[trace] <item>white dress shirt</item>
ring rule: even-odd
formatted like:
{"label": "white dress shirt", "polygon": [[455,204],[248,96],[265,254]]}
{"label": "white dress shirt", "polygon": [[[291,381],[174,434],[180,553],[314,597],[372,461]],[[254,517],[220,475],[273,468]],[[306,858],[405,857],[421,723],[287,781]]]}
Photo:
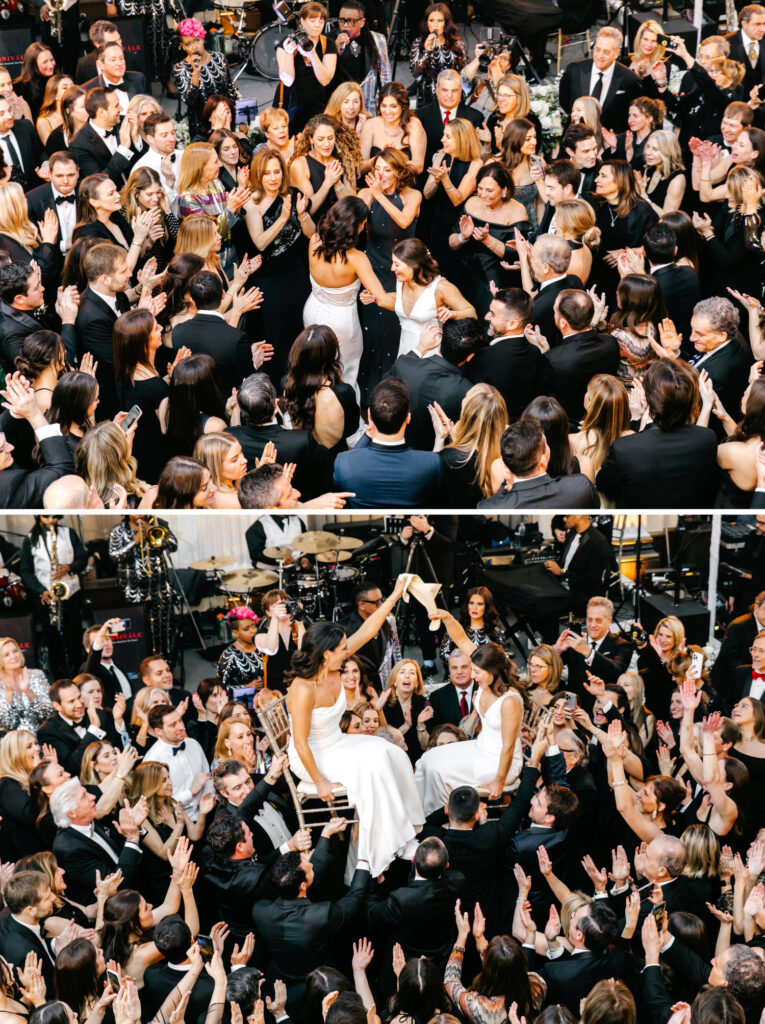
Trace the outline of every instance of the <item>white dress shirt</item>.
{"label": "white dress shirt", "polygon": [[177,148],[171,156],[173,157],[174,183],[172,187],[168,185],[160,167],[165,157],[149,146],[144,154],[133,166],[133,171],[142,167],[148,167],[152,169],[159,175],[161,184],[164,189],[171,207],[176,203],[178,195],[177,191],[181,158],[183,151]]}
{"label": "white dress shirt", "polygon": [[118,152],[129,160],[133,155],[132,150],[120,144],[118,137],[97,125],[92,119],[90,123],[98,136],[102,139],[112,155]]}
{"label": "white dress shirt", "polygon": [[[6,163],[14,166],[20,163],[22,172],[26,170],[23,165],[23,158],[21,154],[21,148],[14,132],[12,130],[4,135],[0,135],[0,145],[3,151]],[[13,151],[8,147],[13,144]]]}
{"label": "white dress shirt", "polygon": [[62,253],[66,253],[71,244],[71,238],[76,221],[76,203],[65,202],[67,203],[56,204],[55,200],[62,195],[52,184],[51,186],[54,202],[53,208],[57,216],[59,223],[61,236],[60,247]]}
{"label": "white dress shirt", "polygon": [[[756,66],[759,58],[760,46],[759,41],[750,38],[747,35],[744,28],[742,26],[741,33],[741,38],[747,61],[750,63],[750,66]],[[751,60],[750,55],[753,48],[754,50],[754,61]]]}
{"label": "white dress shirt", "polygon": [[108,854],[116,865],[119,858],[117,851],[97,832],[93,826],[72,825],[68,826],[71,830],[84,836],[97,844]]}
{"label": "white dress shirt", "polygon": [[212,784],[208,781],[203,789],[194,796],[191,792],[191,787],[194,777],[200,773],[210,773],[210,767],[200,744],[192,738],[186,736],[184,749],[174,754],[174,747],[159,738],[145,754],[144,760],[160,762],[167,766],[173,788],[173,798],[182,803],[187,814],[195,821],[199,815],[198,806],[201,795],[206,791],[212,792]]}
{"label": "white dress shirt", "polygon": [[[100,728],[95,726],[90,723],[86,716],[78,723],[77,723],[63,715],[59,714],[60,719],[72,727],[80,738],[83,738],[87,732],[91,733],[96,739],[101,740],[105,738],[106,732]],[[87,725],[82,723],[87,721]]]}
{"label": "white dress shirt", "polygon": [[[606,71],[602,72],[603,77],[602,82],[602,86],[600,94],[600,100],[601,106],[610,88],[613,77],[616,62],[614,62]],[[591,75],[588,95],[592,96],[600,74],[601,74],[593,63]]]}
{"label": "white dress shirt", "polygon": [[116,302],[116,296],[110,296],[100,292],[96,288],[91,285],[91,290],[110,307],[117,317],[120,315]]}

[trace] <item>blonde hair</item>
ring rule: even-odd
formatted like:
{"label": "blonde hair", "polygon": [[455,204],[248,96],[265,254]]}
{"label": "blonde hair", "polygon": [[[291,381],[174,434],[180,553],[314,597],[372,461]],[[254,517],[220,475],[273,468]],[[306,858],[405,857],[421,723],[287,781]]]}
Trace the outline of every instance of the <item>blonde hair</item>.
{"label": "blonde hair", "polygon": [[213,249],[215,234],[218,230],[217,221],[208,214],[201,212],[197,212],[188,215],[181,222],[176,240],[174,254],[194,254],[205,260],[208,265],[220,272],[220,261],[218,253]]}
{"label": "blonde hair", "polygon": [[209,470],[212,480],[216,487],[223,487],[223,463],[228,453],[237,442],[232,435],[221,432],[201,435],[196,442],[192,456]]}
{"label": "blonde hair", "polygon": [[163,813],[166,809],[174,810],[172,797],[162,797],[158,795],[166,776],[169,777],[169,770],[164,763],[144,760],[141,764],[137,765],[133,771],[130,787],[130,801],[134,803],[141,797],[146,797],[149,809],[149,818],[155,826],[164,820]]}
{"label": "blonde hair", "polygon": [[590,96],[583,96],[576,99],[572,105],[572,111],[574,105],[579,105],[583,113],[583,124],[592,131],[595,136],[598,152],[603,148],[603,143],[601,119],[602,110],[600,102],[594,97]]}
{"label": "blonde hair", "polygon": [[22,664],[26,664],[23,653],[19,644],[14,638],[8,637],[0,637],[0,663],[2,660],[2,651],[6,644],[10,644],[22,655]]}
{"label": "blonde hair", "polygon": [[95,760],[106,745],[114,747],[110,740],[91,742],[86,748],[82,759],[79,776],[81,782],[85,785],[100,785],[102,780],[99,778],[95,766]]}
{"label": "blonde hair", "polygon": [[31,731],[24,729],[9,731],[0,741],[0,778],[10,778],[15,780],[28,794],[29,790],[29,771],[26,766],[26,747],[29,738],[36,739]]}
{"label": "blonde hair", "polygon": [[26,198],[22,186],[15,182],[0,183],[0,230],[15,240],[30,252],[42,243],[37,228],[29,218]]}
{"label": "blonde hair", "polygon": [[729,199],[733,206],[738,209],[743,203],[743,199],[742,186],[745,180],[751,178],[755,179],[759,188],[763,188],[764,180],[760,173],[754,169],[743,165],[736,165],[729,170],[726,181]]}
{"label": "blonde hair", "polygon": [[450,131],[454,139],[455,147],[454,158],[466,162],[479,159],[481,155],[481,146],[474,127],[470,121],[462,118],[454,118],[445,126],[444,131]]}
{"label": "blonde hair", "polygon": [[[640,49],[640,44],[647,31],[652,31],[659,36],[664,35],[664,30],[661,24],[653,19],[649,19],[641,24],[634,38],[633,44],[634,48],[634,52],[630,54],[630,61],[636,61],[642,59]],[[666,44],[659,43],[657,38],[656,47],[653,54],[649,59],[654,63],[666,60]]]}
{"label": "blonde hair", "polygon": [[581,431],[586,441],[588,433],[592,432],[596,439],[583,447],[582,454],[589,458],[596,472],[601,468],[614,440],[620,437],[629,429],[630,423],[629,397],[625,386],[617,377],[607,374],[596,374],[589,382],[586,393],[590,398],[582,425]]}
{"label": "blonde hair", "polygon": [[353,708],[353,713],[359,716],[362,720],[365,713],[369,710],[374,711],[378,716],[378,724],[383,726],[387,724],[383,709],[378,707],[373,701],[362,701]]}
{"label": "blonde hair", "polygon": [[369,113],[365,108],[363,92],[357,82],[350,81],[345,81],[336,87],[329,98],[324,113],[342,120],[342,116],[341,107],[346,98],[352,93],[357,95],[361,101],[361,106],[358,116],[370,117]]}
{"label": "blonde hair", "polygon": [[563,663],[561,657],[552,645],[542,644],[535,647],[529,652],[527,662],[534,656],[546,664],[549,670],[549,676],[543,685],[543,689],[550,693],[554,693],[560,685],[563,668]]}
{"label": "blonde hair", "polygon": [[525,79],[515,74],[507,74],[498,81],[495,88],[495,92],[498,92],[499,88],[507,88],[516,96],[516,107],[513,113],[513,118],[526,117],[531,109],[531,103],[529,90]]}
{"label": "blonde hair", "polygon": [[162,107],[154,97],[147,94],[137,94],[128,100],[128,112],[135,114],[137,119],[139,119],[144,106],[151,105],[153,112],[162,113]]}
{"label": "blonde hair", "polygon": [[560,202],[555,208],[555,221],[556,231],[563,238],[570,241],[580,241],[591,250],[597,249],[600,245],[601,231],[596,225],[596,216],[590,204],[584,200],[577,198]]}
{"label": "blonde hair", "polygon": [[203,169],[215,152],[214,147],[208,142],[196,142],[190,144],[184,149],[181,159],[179,173],[178,194],[200,191]]}
{"label": "blonde hair", "polygon": [[645,687],[643,679],[638,671],[624,673],[618,678],[617,683],[623,686],[623,681],[629,680],[634,694],[628,698],[630,707],[630,713],[632,720],[639,729],[646,724],[645,697]]}
{"label": "blonde hair", "polygon": [[[248,727],[249,732],[251,736],[253,735],[251,726],[247,720],[230,717],[221,723],[218,729],[214,754],[214,761],[231,760],[234,756],[227,746],[227,742],[234,726],[244,725]],[[248,772],[252,768],[247,764]]]}
{"label": "blonde hair", "polygon": [[665,628],[673,635],[674,641],[674,645],[670,657],[684,646],[686,637],[684,627],[682,622],[677,616],[668,616],[661,619],[657,624],[653,632],[653,637],[657,639],[660,628]]}
{"label": "blonde hair", "polygon": [[387,686],[392,692],[386,703],[391,704],[398,700],[398,696],[396,688],[396,680],[403,667],[407,665],[413,665],[415,669],[416,680],[413,693],[420,695],[424,694],[424,685],[421,671],[418,663],[412,659],[408,659],[404,658],[393,665],[387,682]]}
{"label": "blonde hair", "polygon": [[685,169],[681,151],[676,135],[671,131],[660,129],[652,132],[645,143],[652,142],[662,155],[661,175],[663,179],[667,178],[675,171]]}
{"label": "blonde hair", "polygon": [[686,850],[686,862],[683,872],[683,876],[691,878],[704,878],[715,877],[719,876],[720,858],[720,843],[714,832],[704,823],[693,823],[685,829],[680,838]]}
{"label": "blonde hair", "polygon": [[153,687],[145,686],[140,689],[135,697],[132,711],[130,724],[134,726],[140,725],[141,721],[135,710],[138,709],[148,716],[150,708],[150,702],[155,693],[159,692],[165,698],[158,703],[169,704],[171,703],[169,696],[166,691],[159,687]]}
{"label": "blonde hair", "polygon": [[567,935],[570,927],[572,917],[575,912],[582,907],[588,906],[592,903],[592,899],[579,890],[570,892],[562,901],[560,916],[563,935]]}
{"label": "blonde hair", "polygon": [[743,65],[737,61],[724,57],[717,57],[710,60],[709,70],[723,75],[729,82],[729,88],[736,89],[742,83],[745,73],[745,69]]}
{"label": "blonde hair", "polygon": [[278,161],[282,175],[282,181],[278,194],[284,196],[290,193],[290,183],[286,164],[281,154],[274,150],[264,147],[255,154],[251,162],[250,171],[249,186],[252,192],[252,197],[257,203],[264,197],[263,178],[269,164],[273,159]]}
{"label": "blonde hair", "polygon": [[[156,185],[163,187],[158,173],[152,168],[145,166],[133,170],[121,193],[121,199],[125,214],[130,223],[143,211],[138,202],[137,193]],[[165,242],[169,238],[165,213],[160,203],[161,222],[163,227],[163,235],[161,241]],[[163,190],[161,195],[166,195]]]}
{"label": "blonde hair", "polygon": [[275,123],[281,122],[289,124],[289,115],[285,109],[277,107],[270,107],[260,115],[259,122],[259,126],[265,134]]}
{"label": "blonde hair", "polygon": [[464,454],[466,462],[475,455],[476,467],[475,482],[486,498],[494,494],[491,482],[491,468],[493,461],[501,456],[500,441],[508,423],[507,407],[501,393],[489,384],[481,383],[473,386],[466,394],[462,402],[460,417],[456,424],[453,441],[446,448],[457,450]]}
{"label": "blonde hair", "polygon": [[75,472],[84,478],[88,484],[94,486],[105,503],[114,497],[112,490],[114,484],[118,483],[125,487],[128,493],[141,497],[146,493],[147,485],[137,478],[137,460],[131,454],[127,436],[121,428],[111,421],[104,421],[89,429],[81,439],[75,452]]}

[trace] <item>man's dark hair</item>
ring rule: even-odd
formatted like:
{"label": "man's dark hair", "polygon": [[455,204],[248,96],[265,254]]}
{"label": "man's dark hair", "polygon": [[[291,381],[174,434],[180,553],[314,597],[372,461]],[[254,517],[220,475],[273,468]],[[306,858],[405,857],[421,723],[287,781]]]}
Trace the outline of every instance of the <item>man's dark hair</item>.
{"label": "man's dark hair", "polygon": [[88,33],[91,42],[97,47],[102,45],[107,34],[119,33],[119,28],[106,19],[100,19],[93,22],[90,27]]}
{"label": "man's dark hair", "polygon": [[579,142],[595,138],[594,132],[584,124],[576,123],[570,126],[566,131],[561,142],[560,151],[564,152],[568,150],[575,154],[576,147]]}
{"label": "man's dark hair", "polygon": [[502,459],[505,465],[514,476],[525,477],[530,476],[539,462],[544,448],[545,436],[540,422],[532,417],[524,417],[508,427],[502,435],[500,446]]}
{"label": "man's dark hair", "polygon": [[217,310],[223,300],[223,286],[221,280],[217,274],[210,271],[200,271],[191,280],[189,284],[189,294],[198,310]]}
{"label": "man's dark hair", "polygon": [[643,378],[643,383],[648,409],[655,426],[665,430],[675,430],[693,421],[695,408],[698,403],[698,378],[695,370],[679,361],[667,359],[658,359],[650,364]]}
{"label": "man's dark hair", "polygon": [[270,874],[271,882],[278,891],[280,896],[285,899],[293,899],[297,898],[301,884],[306,880],[305,870],[301,861],[301,856],[299,852],[289,852],[278,857],[271,868]]}
{"label": "man's dark hair", "polygon": [[660,222],[651,226],[646,232],[643,239],[643,246],[647,260],[653,265],[673,263],[676,259],[677,245],[677,238],[670,228]]}
{"label": "man's dark hair", "polygon": [[696,997],[691,1005],[691,1024],[745,1024],[746,1018],[743,1008],[727,987],[710,986],[702,990]]}
{"label": "man's dark hair", "polygon": [[235,815],[229,814],[222,814],[213,821],[206,834],[206,841],[213,853],[224,859],[229,859],[233,857],[238,843],[246,841],[242,819]]}
{"label": "man's dark hair", "polygon": [[581,172],[575,165],[572,160],[563,158],[553,161],[545,170],[545,177],[554,177],[559,183],[561,187],[571,186],[575,195],[581,182]]}
{"label": "man's dark hair", "polygon": [[229,777],[238,775],[241,770],[246,770],[244,763],[235,759],[227,759],[218,763],[214,770],[212,780],[217,793],[222,791],[222,786]]}
{"label": "man's dark hair", "polygon": [[456,788],[450,793],[448,800],[448,813],[449,819],[461,824],[465,824],[474,820],[480,806],[480,799],[478,793],[473,787],[464,785]]}
{"label": "man's dark hair", "polygon": [[577,332],[588,330],[591,325],[594,309],[594,303],[588,292],[580,289],[564,289],[559,294],[556,301],[558,314],[565,319],[573,330]]}
{"label": "man's dark hair", "polygon": [[477,319],[464,318],[455,320],[450,320],[443,324],[440,351],[443,358],[452,365],[458,366],[474,354],[481,345],[483,340],[483,326]]}
{"label": "man's dark hair", "polygon": [[237,402],[241,412],[243,425],[254,427],[268,422],[273,418],[276,399],[276,389],[266,373],[253,373],[244,379],[237,392]]}
{"label": "man's dark hair", "polygon": [[378,584],[371,580],[365,580],[356,585],[352,593],[352,604],[354,608],[357,608],[359,603],[366,595],[375,590],[380,590]]}
{"label": "man's dark hair", "polygon": [[369,417],[377,431],[387,435],[395,434],[403,427],[410,410],[409,394],[404,382],[395,378],[386,378],[376,385],[371,394],[369,404]]}
{"label": "man's dark hair", "polygon": [[621,686],[617,684],[607,684],[606,689],[615,708],[621,715],[630,714],[630,707],[629,698],[625,689]]}
{"label": "man's dark hair", "polygon": [[10,877],[4,892],[4,901],[11,914],[19,914],[28,906],[35,906],[40,900],[45,890],[50,888],[47,876],[37,871],[20,871]]}
{"label": "man's dark hair", "polygon": [[100,109],[107,109],[109,103],[108,98],[109,94],[105,88],[98,87],[89,90],[86,94],[84,105],[89,118],[93,120]]}
{"label": "man's dark hair", "polygon": [[765,990],[765,963],[754,949],[742,944],[736,944],[729,947],[728,954],[723,972],[728,989],[737,1000],[745,1007]]}
{"label": "man's dark hair", "polygon": [[260,997],[260,987],[262,976],[261,972],[256,968],[250,967],[242,967],[228,976],[226,987],[225,1001],[227,1006],[232,1002],[237,1003],[242,1011],[243,1019],[247,1020],[252,1013],[255,1003]]}
{"label": "man's dark hair", "polygon": [[73,679],[67,678],[63,678],[55,681],[49,688],[49,699],[53,702],[60,702],[60,695],[62,690],[70,688],[74,686],[79,688],[77,683]]}
{"label": "man's dark hair", "polygon": [[579,929],[582,933],[586,947],[595,954],[599,954],[616,941],[618,930],[617,919],[613,910],[602,900],[596,900],[589,905],[586,912],[579,918]]}
{"label": "man's dark hair", "polygon": [[338,11],[342,9],[355,10],[365,17],[366,15],[366,8],[364,4],[361,0],[341,0]]}
{"label": "man's dark hair", "polygon": [[143,123],[143,133],[148,137],[153,137],[158,126],[167,122],[172,122],[172,118],[167,114],[163,112],[153,112],[146,117]]}
{"label": "man's dark hair", "polygon": [[193,942],[189,927],[181,916],[176,913],[161,920],[153,930],[153,940],[158,949],[170,963],[178,964],[183,962],[187,956],[187,951]]}
{"label": "man's dark hair", "polygon": [[0,299],[10,305],[15,297],[20,294],[26,295],[28,291],[28,282],[33,273],[33,269],[30,263],[26,262],[12,263],[0,269]]}
{"label": "man's dark hair", "polygon": [[241,507],[247,509],[265,509],[274,507],[277,503],[278,494],[276,486],[279,478],[283,476],[283,467],[276,463],[266,463],[258,468],[247,472],[238,483],[238,495]]}
{"label": "man's dark hair", "polygon": [[119,48],[124,54],[124,49],[122,45],[114,39],[103,43],[97,47],[95,52],[97,60],[102,60],[107,50],[113,47]]}
{"label": "man's dark hair", "polygon": [[339,993],[329,1008],[325,1020],[325,1024],[366,1024],[367,1017],[361,997],[355,992],[348,992]]}
{"label": "man's dark hair", "polygon": [[517,288],[505,288],[497,291],[493,297],[493,301],[500,303],[506,311],[506,319],[518,319],[523,326],[531,322],[533,311],[533,300],[525,290]]}
{"label": "man's dark hair", "polygon": [[575,818],[579,810],[579,800],[576,794],[567,786],[556,784],[550,784],[545,787],[548,801],[548,813],[554,816],[554,827],[558,829],[566,828]]}
{"label": "man's dark hair", "polygon": [[745,24],[753,17],[762,13],[765,9],[761,4],[747,4],[739,10],[739,24]]}
{"label": "man's dark hair", "polygon": [[151,729],[155,731],[164,729],[164,719],[179,709],[171,705],[157,705],[149,711],[148,718]]}
{"label": "man's dark hair", "polygon": [[436,879],[441,877],[448,864],[448,852],[444,843],[436,837],[429,837],[421,842],[417,847],[414,858],[414,866],[417,873],[424,879]]}

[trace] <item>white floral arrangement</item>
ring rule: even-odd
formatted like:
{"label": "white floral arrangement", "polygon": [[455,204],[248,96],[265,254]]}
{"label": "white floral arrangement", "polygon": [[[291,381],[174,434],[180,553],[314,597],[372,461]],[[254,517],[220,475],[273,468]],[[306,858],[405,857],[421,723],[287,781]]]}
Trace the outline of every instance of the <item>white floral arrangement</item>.
{"label": "white floral arrangement", "polygon": [[182,120],[172,120],[176,135],[176,146],[180,149],[185,149],[190,143],[190,136],[188,122],[185,118]]}
{"label": "white floral arrangement", "polygon": [[553,83],[530,85],[529,89],[532,112],[539,118],[542,129],[542,148],[548,151],[552,151],[560,141],[563,131],[563,113],[559,105],[558,78]]}

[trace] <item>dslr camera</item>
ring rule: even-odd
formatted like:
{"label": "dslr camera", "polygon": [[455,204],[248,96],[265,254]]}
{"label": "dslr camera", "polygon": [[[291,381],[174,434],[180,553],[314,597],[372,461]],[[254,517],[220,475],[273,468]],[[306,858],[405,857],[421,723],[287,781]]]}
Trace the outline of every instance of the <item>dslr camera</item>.
{"label": "dslr camera", "polygon": [[302,51],[307,52],[314,48],[308,34],[301,30],[298,11],[299,5],[292,5],[290,0],[276,0],[272,7],[279,21],[291,29],[291,33],[282,40],[282,44],[289,41],[294,42]]}
{"label": "dslr camera", "polygon": [[516,42],[516,36],[512,34],[507,34],[503,32],[498,28],[487,28],[487,37],[483,44],[484,48],[479,57],[479,72],[486,72],[492,59],[502,53],[506,52],[511,53],[512,49]]}
{"label": "dslr camera", "polygon": [[289,617],[292,622],[301,622],[305,617],[305,610],[302,603],[296,600],[287,600],[286,606]]}

